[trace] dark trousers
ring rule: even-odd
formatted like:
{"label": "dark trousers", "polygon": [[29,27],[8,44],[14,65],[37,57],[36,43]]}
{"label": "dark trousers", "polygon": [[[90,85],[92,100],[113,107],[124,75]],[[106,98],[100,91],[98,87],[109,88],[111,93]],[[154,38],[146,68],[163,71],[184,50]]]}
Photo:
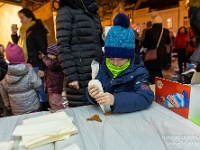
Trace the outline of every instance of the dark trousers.
{"label": "dark trousers", "polygon": [[171,67],[171,53],[170,53],[166,55],[166,59],[165,63],[164,68],[168,68]]}
{"label": "dark trousers", "polygon": [[163,78],[162,71],[162,69],[148,69],[149,73],[149,79],[148,79],[151,84],[155,84],[155,77],[158,77]]}
{"label": "dark trousers", "polygon": [[187,62],[190,63],[191,63],[190,60],[190,58],[194,52],[187,52]]}
{"label": "dark trousers", "polygon": [[186,49],[177,49],[178,57],[178,63],[179,69],[179,73],[182,73],[183,72],[182,68],[183,62],[186,69],[187,56],[186,58]]}
{"label": "dark trousers", "polygon": [[199,71],[200,73],[200,64],[198,64],[196,69],[198,73]]}

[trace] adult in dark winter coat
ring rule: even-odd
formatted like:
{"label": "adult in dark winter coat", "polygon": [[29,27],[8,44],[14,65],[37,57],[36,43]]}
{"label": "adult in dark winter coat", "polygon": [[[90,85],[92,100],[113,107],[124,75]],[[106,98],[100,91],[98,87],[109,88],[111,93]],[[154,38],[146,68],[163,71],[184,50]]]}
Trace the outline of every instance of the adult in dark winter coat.
{"label": "adult in dark winter coat", "polygon": [[[149,72],[149,82],[153,84],[155,83],[155,77],[163,77],[162,73],[162,69],[164,65],[167,53],[166,50],[166,45],[170,43],[169,30],[165,29],[164,28],[163,33],[159,46],[157,49],[157,59],[155,60],[146,61],[145,64],[146,67]],[[153,49],[155,49],[161,33],[163,27],[162,26],[162,18],[157,14],[159,13],[155,12],[153,14],[153,18],[152,22],[153,24],[152,28],[146,31],[145,38],[143,44],[144,47],[147,48],[147,51]]]}
{"label": "adult in dark winter coat", "polygon": [[0,55],[0,81],[3,79],[7,72],[8,66],[4,59],[3,58],[1,54]]}
{"label": "adult in dark winter coat", "polygon": [[[32,11],[26,8],[22,8],[18,13],[18,15],[22,24],[22,25],[19,30],[20,30],[20,36],[17,35],[17,30],[16,28],[12,28],[12,35],[11,35],[13,42],[19,45],[23,50],[27,63],[30,63],[33,67],[35,71],[41,79],[42,77],[43,79],[44,75],[45,65],[42,60],[38,57],[40,53],[38,52],[42,52],[45,56],[46,54],[46,50],[48,45],[47,40],[47,31],[40,19],[36,19]],[[42,110],[46,110],[48,98],[46,94],[44,92],[44,85],[43,83],[41,87],[38,91],[39,98],[42,105]]]}
{"label": "adult in dark winter coat", "polygon": [[103,46],[102,33],[99,15],[97,13],[98,6],[95,0],[60,0],[60,8],[57,15],[56,22],[57,29],[56,30],[57,34],[57,38],[58,58],[62,68],[65,76],[67,97],[69,101],[69,106],[72,107],[86,105],[90,104],[85,96],[85,89],[87,86],[90,79],[91,81],[91,66],[92,60],[96,60],[100,63],[103,57],[102,46]]}
{"label": "adult in dark winter coat", "polygon": [[[8,66],[4,59],[3,58],[1,52],[0,54],[0,81],[3,79],[7,72]],[[5,107],[1,96],[0,97],[0,117],[1,115],[2,114]]]}

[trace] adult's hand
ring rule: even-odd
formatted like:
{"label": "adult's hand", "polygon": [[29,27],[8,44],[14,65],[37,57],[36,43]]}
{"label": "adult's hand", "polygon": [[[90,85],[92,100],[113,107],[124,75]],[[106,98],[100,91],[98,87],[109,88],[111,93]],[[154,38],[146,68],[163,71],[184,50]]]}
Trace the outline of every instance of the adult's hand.
{"label": "adult's hand", "polygon": [[43,78],[44,76],[44,71],[40,70],[39,69],[37,75],[38,73],[38,77]]}
{"label": "adult's hand", "polygon": [[44,55],[40,50],[39,53],[38,57],[41,59],[45,56]]}
{"label": "adult's hand", "polygon": [[73,89],[79,90],[79,81],[75,81],[68,83],[68,84],[70,88],[75,88]]}

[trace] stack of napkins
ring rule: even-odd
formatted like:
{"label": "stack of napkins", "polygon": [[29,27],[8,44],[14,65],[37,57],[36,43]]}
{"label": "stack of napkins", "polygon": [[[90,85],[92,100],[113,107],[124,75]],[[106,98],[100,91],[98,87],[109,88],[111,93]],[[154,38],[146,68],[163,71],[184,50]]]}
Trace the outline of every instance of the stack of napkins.
{"label": "stack of napkins", "polygon": [[66,113],[62,112],[58,112],[58,113],[51,114],[34,118],[30,119],[24,120],[22,125],[16,127],[13,133],[13,136],[21,136],[22,138],[21,142],[20,142],[19,146],[23,146],[29,149],[35,147],[43,145],[52,142],[65,139],[69,139],[69,135],[77,133],[77,129],[73,123],[72,122],[73,118],[69,117]]}
{"label": "stack of napkins", "polygon": [[11,141],[7,142],[0,142],[0,150],[12,150],[14,146],[14,141]]}

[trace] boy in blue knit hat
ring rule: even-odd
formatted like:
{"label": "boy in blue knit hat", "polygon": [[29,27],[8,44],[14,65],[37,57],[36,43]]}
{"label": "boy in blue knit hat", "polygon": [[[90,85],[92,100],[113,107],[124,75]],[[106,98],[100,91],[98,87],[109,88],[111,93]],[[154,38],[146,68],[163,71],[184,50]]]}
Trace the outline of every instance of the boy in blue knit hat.
{"label": "boy in blue knit hat", "polygon": [[96,78],[101,82],[103,87],[104,93],[100,92],[100,89],[96,85],[88,86],[88,91],[86,94],[89,101],[93,104],[110,105],[111,109],[113,113],[117,113],[132,112],[148,108],[152,103],[154,99],[154,95],[150,88],[148,84],[148,71],[144,67],[143,61],[139,56],[135,54],[135,43],[134,45],[135,38],[133,30],[129,27],[130,23],[129,19],[124,13],[120,13],[116,15],[114,21],[114,25],[109,31],[106,37],[105,42],[105,59],[102,63],[99,70],[98,74]]}

